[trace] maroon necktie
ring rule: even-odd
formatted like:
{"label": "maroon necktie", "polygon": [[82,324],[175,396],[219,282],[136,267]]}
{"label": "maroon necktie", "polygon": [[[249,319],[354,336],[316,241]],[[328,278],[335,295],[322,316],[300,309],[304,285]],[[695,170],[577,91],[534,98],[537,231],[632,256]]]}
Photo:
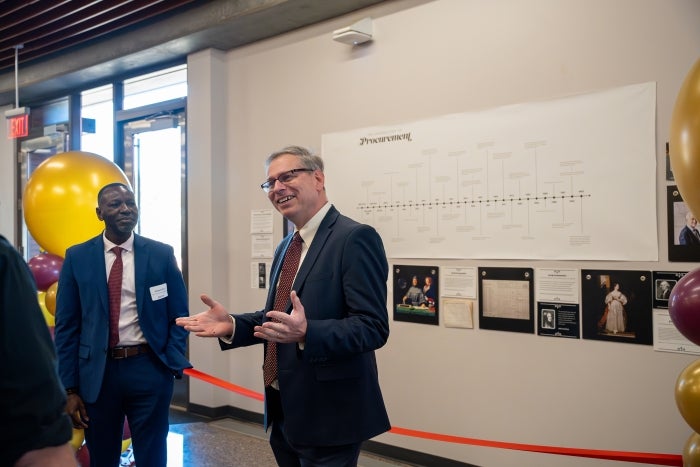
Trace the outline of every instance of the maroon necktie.
{"label": "maroon necktie", "polygon": [[121,294],[123,270],[123,264],[121,254],[123,249],[119,247],[114,247],[110,250],[115,253],[116,258],[112,266],[108,280],[109,312],[109,332],[109,348],[115,347],[119,341],[119,320],[121,304]]}
{"label": "maroon necktie", "polygon": [[[277,286],[275,300],[273,309],[277,311],[285,311],[291,291],[292,284],[297,271],[300,259],[302,247],[302,240],[297,230],[285,254],[279,281]],[[277,355],[276,342],[268,342],[263,368],[264,378],[264,385],[269,386],[277,377]]]}

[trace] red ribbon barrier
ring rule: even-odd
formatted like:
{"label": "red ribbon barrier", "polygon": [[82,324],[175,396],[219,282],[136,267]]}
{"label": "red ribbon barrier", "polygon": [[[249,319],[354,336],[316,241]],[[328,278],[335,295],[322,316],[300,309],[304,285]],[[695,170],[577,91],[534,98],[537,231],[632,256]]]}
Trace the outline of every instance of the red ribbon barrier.
{"label": "red ribbon barrier", "polygon": [[[451,443],[471,445],[550,454],[628,462],[680,467],[684,466],[681,455],[638,452],[630,452],[571,448],[493,441],[447,435],[408,429],[399,427],[392,427],[389,432],[394,434]],[[263,394],[238,386],[194,369],[185,369],[184,373],[189,376],[197,378],[223,388],[260,401],[264,400]]]}
{"label": "red ribbon barrier", "polygon": [[184,374],[204,381],[223,388],[260,401],[264,401],[264,395],[242,387],[233,384],[221,379],[212,376],[194,369],[184,369]]}

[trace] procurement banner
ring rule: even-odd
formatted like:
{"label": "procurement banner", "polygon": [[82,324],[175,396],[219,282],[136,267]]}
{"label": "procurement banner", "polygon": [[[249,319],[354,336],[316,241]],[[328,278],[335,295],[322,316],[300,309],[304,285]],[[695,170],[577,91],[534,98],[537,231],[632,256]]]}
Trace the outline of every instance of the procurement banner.
{"label": "procurement banner", "polygon": [[375,227],[382,236],[389,258],[449,258],[658,261],[655,121],[656,83],[645,83],[542,102],[527,103],[406,123],[360,129],[323,135],[322,147],[330,201],[346,215]]}

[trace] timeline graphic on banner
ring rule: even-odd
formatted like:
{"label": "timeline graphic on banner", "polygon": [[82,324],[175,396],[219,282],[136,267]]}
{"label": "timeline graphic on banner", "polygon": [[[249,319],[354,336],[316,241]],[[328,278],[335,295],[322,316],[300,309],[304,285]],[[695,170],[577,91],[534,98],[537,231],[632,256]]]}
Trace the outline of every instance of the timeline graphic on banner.
{"label": "timeline graphic on banner", "polygon": [[399,125],[368,128],[324,135],[322,148],[329,185],[329,198],[342,212],[379,230],[390,258],[448,258],[658,260],[655,181],[655,84],[647,83],[538,103],[514,105],[478,112],[451,115]]}

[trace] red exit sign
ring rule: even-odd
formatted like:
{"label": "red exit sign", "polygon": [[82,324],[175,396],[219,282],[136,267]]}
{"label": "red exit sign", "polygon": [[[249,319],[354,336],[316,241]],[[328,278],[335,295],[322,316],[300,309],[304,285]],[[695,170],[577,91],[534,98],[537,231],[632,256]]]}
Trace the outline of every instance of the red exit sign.
{"label": "red exit sign", "polygon": [[27,114],[7,118],[8,130],[8,139],[14,139],[27,136],[29,132],[29,115]]}

